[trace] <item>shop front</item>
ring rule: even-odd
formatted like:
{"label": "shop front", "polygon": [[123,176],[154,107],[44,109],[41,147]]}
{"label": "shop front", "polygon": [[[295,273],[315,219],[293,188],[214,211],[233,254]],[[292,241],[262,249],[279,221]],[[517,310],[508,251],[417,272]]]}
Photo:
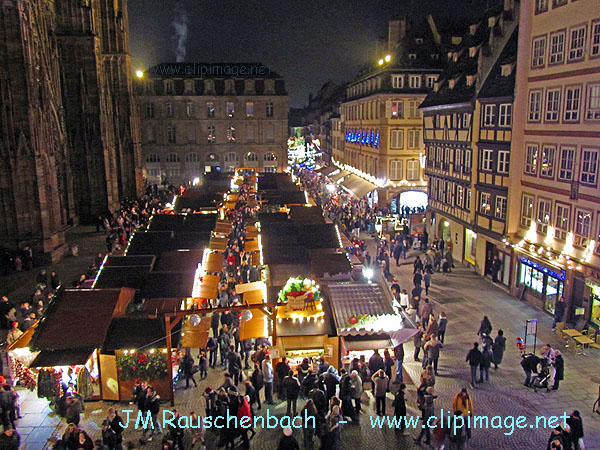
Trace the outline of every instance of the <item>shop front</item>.
{"label": "shop front", "polygon": [[588,279],[586,282],[586,290],[587,294],[584,299],[587,303],[588,308],[588,312],[587,317],[589,326],[596,328],[598,330],[600,330],[600,282],[593,280]]}
{"label": "shop front", "polygon": [[546,312],[553,314],[555,302],[562,296],[565,287],[566,275],[565,269],[555,268],[527,257],[520,255],[517,258],[517,269],[516,284],[519,289],[524,289],[523,294],[525,299],[540,304]]}

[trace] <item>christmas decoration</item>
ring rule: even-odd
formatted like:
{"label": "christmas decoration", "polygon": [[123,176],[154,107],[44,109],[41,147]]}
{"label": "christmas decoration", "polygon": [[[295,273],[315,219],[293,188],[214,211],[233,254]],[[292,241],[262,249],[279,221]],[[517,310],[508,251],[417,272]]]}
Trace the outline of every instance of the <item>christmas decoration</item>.
{"label": "christmas decoration", "polygon": [[403,327],[402,316],[394,314],[371,315],[367,314],[361,314],[357,316],[351,316],[348,320],[345,328],[348,330],[353,328],[356,329],[363,329],[367,331],[382,331],[386,332],[399,330]]}
{"label": "christmas decoration", "polygon": [[18,384],[32,391],[36,388],[37,385],[36,376],[32,370],[28,368],[21,362],[17,359],[13,357],[10,357],[13,368],[14,369],[15,377],[18,381]]}
{"label": "christmas decoration", "polygon": [[150,349],[147,353],[134,350],[126,350],[117,354],[116,362],[119,373],[119,379],[124,380],[130,380],[138,378],[143,380],[158,379],[163,379],[168,376],[168,366],[166,356],[163,354]]}
{"label": "christmas decoration", "polygon": [[247,322],[251,320],[253,316],[252,312],[249,310],[244,310],[242,313],[242,318],[244,322]]}
{"label": "christmas decoration", "polygon": [[321,295],[319,290],[319,286],[313,280],[305,278],[288,278],[288,280],[278,296],[279,301],[286,304],[286,308],[278,308],[278,316],[282,318],[298,318],[321,317],[324,315]]}

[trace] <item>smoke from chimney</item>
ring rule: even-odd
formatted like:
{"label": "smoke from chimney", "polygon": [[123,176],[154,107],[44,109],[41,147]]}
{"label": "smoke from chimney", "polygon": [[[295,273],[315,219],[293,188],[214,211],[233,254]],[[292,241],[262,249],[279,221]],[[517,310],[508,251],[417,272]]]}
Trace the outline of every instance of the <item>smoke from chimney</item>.
{"label": "smoke from chimney", "polygon": [[184,62],[186,57],[186,47],[188,28],[188,17],[182,3],[178,2],[175,5],[175,18],[171,23],[175,31],[176,49],[175,48],[176,62]]}

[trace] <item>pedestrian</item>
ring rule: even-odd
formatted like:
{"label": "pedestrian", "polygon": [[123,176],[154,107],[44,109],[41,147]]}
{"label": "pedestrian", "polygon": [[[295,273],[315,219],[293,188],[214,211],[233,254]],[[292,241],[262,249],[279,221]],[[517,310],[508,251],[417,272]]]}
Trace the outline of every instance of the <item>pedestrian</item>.
{"label": "pedestrian", "polygon": [[400,306],[404,309],[402,310],[406,311],[410,308],[409,296],[406,289],[403,289],[400,293]]}
{"label": "pedestrian", "polygon": [[423,302],[420,302],[419,307],[419,317],[422,325],[424,329],[426,328],[429,322],[430,316],[433,312],[433,307],[430,302],[428,298],[426,297]]}
{"label": "pedestrian", "polygon": [[564,379],[564,360],[562,354],[559,350],[555,350],[554,355],[554,369],[555,367],[554,384],[551,390],[558,390],[560,381]]}
{"label": "pedestrian", "polygon": [[320,375],[320,379],[322,384],[324,385],[328,402],[336,393],[337,386],[339,383],[339,376],[338,376],[334,366],[329,366],[326,372]]}
{"label": "pedestrian", "polygon": [[432,365],[436,376],[438,375],[438,363],[440,354],[440,350],[442,345],[436,338],[435,334],[432,334],[430,340],[426,343],[424,347],[425,359],[428,363],[425,365]]}
{"label": "pedestrian", "polygon": [[186,387],[184,388],[189,389],[190,378],[195,387],[197,387],[197,383],[194,377],[195,369],[194,364],[194,360],[191,354],[191,349],[187,348],[182,363],[184,377],[185,375]]}
{"label": "pedestrian", "polygon": [[398,390],[395,395],[392,405],[394,408],[394,415],[397,421],[400,425],[400,434],[404,434],[406,426],[406,412],[405,395],[406,385],[403,383],[401,383]]}
{"label": "pedestrian", "polygon": [[463,418],[460,422],[457,418],[461,416],[461,411],[455,411],[454,414],[455,416],[453,426],[448,430],[449,434],[450,448],[452,450],[464,450],[464,445],[467,439],[467,434],[469,429],[467,423]]}
{"label": "pedestrian", "polygon": [[413,285],[416,286],[421,286],[421,282],[422,284],[423,277],[422,273],[418,271],[413,276]]}
{"label": "pedestrian", "polygon": [[264,376],[259,364],[255,362],[254,369],[251,375],[250,380],[251,383],[256,392],[256,400],[258,407],[257,409],[260,410],[261,408],[260,392],[264,385]]}
{"label": "pedestrian", "polygon": [[303,441],[305,450],[314,450],[314,437],[316,433],[317,429],[317,420],[319,415],[312,399],[309,398],[301,412],[301,416],[303,419]]}
{"label": "pedestrian", "polygon": [[123,420],[116,409],[112,408],[109,408],[108,411],[107,419],[110,425],[110,427],[115,434],[116,440],[116,449],[119,450],[122,448],[122,442],[123,438],[122,435],[124,428]]}
{"label": "pedestrian", "polygon": [[[287,406],[286,415],[294,418],[297,414],[297,401],[300,391],[301,384],[298,379],[294,375],[293,370],[290,370],[288,374],[283,381],[286,392],[286,396]],[[293,416],[289,415],[293,412]]]}
{"label": "pedestrian", "polygon": [[384,349],[384,371],[389,380],[393,379],[392,378],[392,369],[394,366],[394,361],[392,358],[388,349]]}
{"label": "pedestrian", "polygon": [[151,442],[154,434],[161,434],[162,430],[160,424],[158,420],[158,414],[160,410],[160,396],[156,392],[152,386],[148,386],[144,403],[144,412],[149,411],[151,416],[151,423],[144,428],[142,435],[145,440],[146,434],[150,428],[150,436],[146,439]]}
{"label": "pedestrian", "polygon": [[102,441],[102,445],[104,445],[107,450],[116,450],[117,443],[116,440],[116,435],[114,431],[111,427],[108,419],[105,419],[102,423],[101,429]]}
{"label": "pedestrian", "polygon": [[426,271],[423,276],[423,283],[424,281],[426,295],[430,294],[429,293],[429,289],[431,284],[431,279],[432,277],[430,272],[428,271]]}
{"label": "pedestrian", "polygon": [[503,357],[504,352],[506,347],[506,339],[503,335],[503,330],[498,330],[497,337],[496,337],[492,346],[493,360],[496,370],[501,363],[502,363]]}
{"label": "pedestrian", "polygon": [[471,387],[475,388],[477,375],[477,369],[481,363],[482,355],[478,347],[479,343],[475,342],[472,349],[468,353],[465,361],[469,363],[471,374]]}
{"label": "pedestrian", "polygon": [[389,379],[383,370],[378,370],[371,378],[371,380],[374,385],[374,391],[373,391],[376,401],[376,405],[377,415],[386,416],[385,408],[385,404],[386,394],[389,384]]}
{"label": "pedestrian", "polygon": [[417,273],[418,272],[422,272],[423,268],[423,264],[420,258],[420,256],[417,256],[415,259],[413,266],[413,275]]}
{"label": "pedestrian", "polygon": [[554,332],[556,329],[556,324],[563,321],[564,313],[566,308],[566,304],[565,299],[562,295],[555,304],[554,311],[554,316],[553,320],[552,329]]}
{"label": "pedestrian", "polygon": [[[472,398],[470,397],[466,388],[462,388],[460,393],[456,394],[454,397],[452,405],[452,409],[455,413],[460,411],[460,414],[463,418],[465,423],[471,423],[468,419],[470,416],[472,419],[474,411]],[[467,424],[466,431],[467,436],[470,440],[471,436],[471,429]]]}
{"label": "pedestrian", "polygon": [[218,346],[216,338],[212,337],[209,337],[208,339],[206,348],[209,352],[209,364],[211,368],[215,368],[215,367],[217,363],[217,352]]}
{"label": "pedestrian", "polygon": [[498,283],[498,274],[500,270],[502,265],[502,261],[498,258],[498,255],[494,255],[491,266],[492,282],[496,283],[497,281]]}
{"label": "pedestrian", "polygon": [[331,412],[327,415],[325,423],[325,433],[322,440],[321,450],[341,450],[341,427],[340,422],[343,418],[338,405],[332,407]]}
{"label": "pedestrian", "polygon": [[403,367],[404,353],[403,342],[393,348],[394,353],[394,357],[396,366],[396,378],[393,384],[403,384]]}
{"label": "pedestrian", "polygon": [[420,361],[419,356],[421,349],[422,344],[422,340],[424,332],[422,325],[418,325],[418,330],[416,334],[415,334],[413,338],[414,348],[414,353],[413,358],[415,362],[419,362]]}
{"label": "pedestrian", "polygon": [[198,366],[199,368],[200,380],[202,380],[206,379],[208,372],[208,359],[205,350],[201,350],[198,356],[199,360]]}
{"label": "pedestrian", "polygon": [[363,380],[357,371],[353,370],[349,377],[349,395],[354,402],[354,410],[353,421],[356,416],[357,421],[361,411],[361,400],[363,392]]}
{"label": "pedestrian", "polygon": [[277,386],[278,396],[280,401],[284,401],[286,398],[285,391],[283,383],[284,378],[289,374],[290,368],[287,358],[283,357],[280,362],[276,363],[275,370],[277,377]]}
{"label": "pedestrian", "polygon": [[[242,397],[237,411],[238,427],[242,440],[242,449],[250,449],[250,446],[248,434],[249,429],[252,427],[252,422],[253,418],[250,405],[247,396]],[[185,447],[178,445],[177,449],[182,449]]]}
{"label": "pedestrian", "polygon": [[283,428],[283,435],[280,439],[278,445],[277,450],[300,450],[299,444],[293,435],[293,430],[289,427]]}
{"label": "pedestrian", "polygon": [[437,339],[438,331],[438,323],[435,319],[434,313],[430,313],[428,323],[426,324],[426,328],[424,333],[428,336],[428,338],[432,337],[436,337]]}
{"label": "pedestrian", "polygon": [[[371,374],[374,374],[380,370],[384,370],[385,366],[384,361],[376,348],[373,355],[370,358],[368,364],[369,369]],[[375,387],[374,382],[372,382],[372,390],[374,393]]]}
{"label": "pedestrian", "polygon": [[524,384],[527,388],[531,386],[531,377],[532,373],[538,373],[538,366],[540,362],[540,358],[533,354],[523,354],[522,357],[521,365],[525,373],[525,377]]}
{"label": "pedestrian", "polygon": [[227,369],[232,375],[235,385],[239,384],[242,368],[242,363],[240,355],[235,350],[235,346],[230,344],[229,349],[227,356]]}
{"label": "pedestrian", "polygon": [[481,353],[480,367],[480,372],[479,383],[483,383],[485,381],[489,381],[489,371],[491,363],[493,356],[489,346],[483,345]]}
{"label": "pedestrian", "polygon": [[492,330],[492,326],[487,316],[484,316],[480,324],[480,327],[477,333],[479,335],[485,334],[485,335],[489,336]]}
{"label": "pedestrian", "polygon": [[578,410],[574,410],[570,417],[566,421],[570,427],[571,431],[571,439],[575,450],[585,450],[585,445],[583,439],[584,435],[582,419]]}
{"label": "pedestrian", "polygon": [[422,428],[420,433],[417,438],[414,438],[415,442],[419,444],[421,443],[421,438],[426,437],[424,442],[427,446],[430,442],[431,438],[431,428],[434,424],[431,424],[429,419],[435,414],[435,410],[434,401],[437,397],[434,393],[434,388],[430,386],[426,388],[420,408],[422,412]]}

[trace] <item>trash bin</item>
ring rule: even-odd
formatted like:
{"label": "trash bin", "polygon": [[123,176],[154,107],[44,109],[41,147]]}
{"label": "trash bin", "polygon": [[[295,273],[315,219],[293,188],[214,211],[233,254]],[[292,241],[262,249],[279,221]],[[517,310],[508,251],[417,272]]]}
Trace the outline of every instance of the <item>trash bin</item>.
{"label": "trash bin", "polygon": [[79,249],[77,244],[72,244],[70,249],[72,256],[77,257],[79,253]]}

